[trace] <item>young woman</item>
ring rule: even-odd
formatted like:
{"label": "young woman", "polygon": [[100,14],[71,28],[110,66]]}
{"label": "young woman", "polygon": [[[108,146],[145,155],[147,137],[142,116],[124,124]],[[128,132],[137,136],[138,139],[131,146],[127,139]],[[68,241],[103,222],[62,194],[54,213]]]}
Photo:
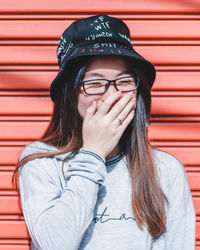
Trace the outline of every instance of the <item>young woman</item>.
{"label": "young woman", "polygon": [[151,98],[150,90],[155,80],[155,67],[132,48],[129,31],[126,25],[119,19],[105,15],[97,15],[73,22],[64,32],[58,46],[58,58],[60,69],[50,88],[50,94],[54,104],[52,119],[45,133],[41,139],[26,146],[22,153],[14,175],[19,171],[19,183],[22,206],[25,221],[32,239],[32,249],[53,250],[73,250],[77,249],[98,250],[106,249],[133,250],[195,250],[195,213],[189,186],[183,165],[172,155],[152,148],[148,139],[148,122],[150,110]]}

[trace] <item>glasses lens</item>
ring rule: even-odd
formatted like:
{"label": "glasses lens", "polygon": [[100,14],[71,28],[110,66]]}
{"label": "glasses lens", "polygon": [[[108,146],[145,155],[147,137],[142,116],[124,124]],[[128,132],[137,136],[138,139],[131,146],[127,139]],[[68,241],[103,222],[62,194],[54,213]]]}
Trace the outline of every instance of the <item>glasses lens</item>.
{"label": "glasses lens", "polygon": [[118,90],[123,91],[132,91],[136,89],[137,87],[137,77],[130,76],[132,77],[125,77],[117,80],[116,83]]}
{"label": "glasses lens", "polygon": [[85,81],[84,84],[84,89],[87,94],[97,94],[104,93],[105,91],[105,87],[107,83],[107,81],[105,80],[88,80],[90,81]]}

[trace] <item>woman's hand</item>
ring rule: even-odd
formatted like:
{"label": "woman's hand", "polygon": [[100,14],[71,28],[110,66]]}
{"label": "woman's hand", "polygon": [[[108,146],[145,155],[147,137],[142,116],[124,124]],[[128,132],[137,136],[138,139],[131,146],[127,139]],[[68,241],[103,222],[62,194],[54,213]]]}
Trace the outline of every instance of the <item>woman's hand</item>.
{"label": "woman's hand", "polygon": [[[118,91],[103,101],[97,110],[97,102],[93,101],[87,110],[83,122],[83,147],[96,152],[105,158],[110,154],[117,145],[124,131],[134,116],[135,96],[134,92],[130,92],[126,94],[118,101],[122,92]],[[119,121],[122,120],[122,123]]]}

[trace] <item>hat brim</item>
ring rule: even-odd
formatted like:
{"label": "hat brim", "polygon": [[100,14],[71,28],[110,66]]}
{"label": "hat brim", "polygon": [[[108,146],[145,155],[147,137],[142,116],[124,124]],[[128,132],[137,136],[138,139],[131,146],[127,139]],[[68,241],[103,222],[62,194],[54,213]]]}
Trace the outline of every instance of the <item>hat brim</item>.
{"label": "hat brim", "polygon": [[56,91],[56,90],[63,82],[63,77],[62,77],[69,62],[70,61],[76,58],[82,57],[85,56],[93,56],[112,55],[116,55],[126,57],[133,59],[133,63],[138,64],[137,67],[138,68],[142,71],[145,77],[149,82],[151,88],[155,80],[156,74],[155,68],[153,64],[138,53],[132,48],[110,47],[109,46],[96,48],[91,48],[91,44],[87,46],[74,48],[70,54],[63,61],[62,65],[61,65],[56,77],[54,79],[51,84],[50,89],[50,96],[53,101],[55,101]]}

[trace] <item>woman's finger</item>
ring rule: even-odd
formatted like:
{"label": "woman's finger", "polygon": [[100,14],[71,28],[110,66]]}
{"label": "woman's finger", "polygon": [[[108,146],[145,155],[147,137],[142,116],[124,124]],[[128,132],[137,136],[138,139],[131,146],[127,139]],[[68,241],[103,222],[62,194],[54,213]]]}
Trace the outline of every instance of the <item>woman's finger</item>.
{"label": "woman's finger", "polygon": [[127,116],[129,113],[130,112],[135,108],[136,104],[136,98],[131,99],[128,103],[127,103],[125,107],[122,111],[123,112],[119,113],[118,118],[117,116],[118,121],[124,121]]}
{"label": "woman's finger", "polygon": [[111,95],[104,101],[103,101],[101,105],[97,111],[95,115],[98,116],[105,116],[111,107],[114,102],[117,101],[118,98],[120,97],[121,93],[120,91],[117,91]]}
{"label": "woman's finger", "polygon": [[121,136],[131,121],[134,117],[135,113],[135,109],[133,110],[131,110],[124,120],[122,122],[120,125],[119,127],[118,125],[118,130],[121,135],[119,136]]}
{"label": "woman's finger", "polygon": [[[130,112],[130,106],[128,104],[128,103],[133,101],[133,92],[130,92],[128,93],[121,98],[112,108],[107,115],[108,119],[113,120],[114,120],[122,113],[124,109],[126,109],[125,113],[124,117],[126,114],[128,108]],[[127,104],[128,106],[127,108],[126,108]],[[119,117],[120,119],[122,118],[120,117]],[[131,106],[131,103],[130,104]]]}
{"label": "woman's finger", "polygon": [[96,110],[97,103],[95,102],[97,101],[93,101],[87,109],[86,112],[84,119],[84,122],[90,120],[93,116]]}

